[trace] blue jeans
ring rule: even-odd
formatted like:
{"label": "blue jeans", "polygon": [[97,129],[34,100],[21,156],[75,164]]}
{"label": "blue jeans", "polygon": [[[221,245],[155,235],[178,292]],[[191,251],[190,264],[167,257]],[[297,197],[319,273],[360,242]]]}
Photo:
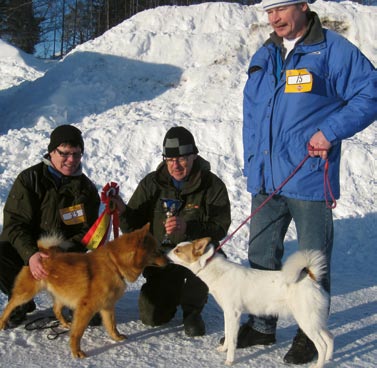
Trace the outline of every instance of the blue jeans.
{"label": "blue jeans", "polygon": [[[316,250],[320,250],[326,255],[327,261],[327,272],[322,281],[323,286],[330,294],[330,270],[331,256],[333,244],[333,223],[332,210],[326,207],[325,201],[306,201],[288,198],[281,196],[274,196],[251,219],[250,224],[249,250],[248,255],[251,268],[270,270],[280,270],[282,265],[282,260],[284,253],[284,239],[289,226],[293,218],[296,228],[299,250],[311,249]],[[262,318],[251,315],[248,324],[254,329],[263,333],[275,333],[277,321],[277,318],[267,316]],[[262,194],[258,194],[252,198],[252,212],[269,196]]]}

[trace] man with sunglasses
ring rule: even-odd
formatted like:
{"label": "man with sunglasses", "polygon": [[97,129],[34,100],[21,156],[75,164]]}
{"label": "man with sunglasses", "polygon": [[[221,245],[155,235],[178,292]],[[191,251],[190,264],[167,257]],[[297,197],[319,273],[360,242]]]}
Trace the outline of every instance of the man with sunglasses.
{"label": "man with sunglasses", "polygon": [[[117,203],[120,214],[120,227],[123,232],[128,232],[141,227],[147,223],[151,222],[151,231],[165,248],[174,247],[178,242],[209,236],[215,244],[225,237],[231,222],[230,205],[227,190],[224,183],[214,174],[210,170],[210,163],[198,155],[198,149],[191,133],[183,127],[173,127],[167,132],[163,141],[163,160],[155,171],[148,174],[139,184],[127,205],[118,197]],[[205,325],[201,316],[201,312],[207,300],[208,294],[208,288],[201,280],[188,270],[178,265],[170,264],[164,268],[146,267],[144,274],[147,282],[142,286],[139,298],[139,311],[142,322],[147,325],[154,326],[166,323],[173,318],[179,305],[182,306],[184,330],[187,336],[200,336],[205,334]],[[166,199],[179,201],[179,208],[177,213],[167,218],[163,205]],[[164,245],[165,235],[169,238],[170,245]]]}
{"label": "man with sunglasses", "polygon": [[[81,159],[84,152],[84,144],[80,129],[70,125],[60,125],[51,134],[47,153],[40,163],[26,169],[19,174],[11,189],[4,207],[4,217],[3,230],[0,236],[0,290],[10,297],[14,280],[23,266],[28,265],[33,276],[37,279],[42,279],[47,275],[42,265],[41,260],[44,255],[38,251],[37,240],[43,235],[50,233],[61,234],[67,243],[68,251],[86,252],[86,247],[81,244],[81,240],[98,216],[100,201],[97,188],[92,182],[82,171]],[[36,307],[33,300],[17,308],[13,312],[9,322],[12,327],[18,325],[26,318],[26,314],[33,311]]]}

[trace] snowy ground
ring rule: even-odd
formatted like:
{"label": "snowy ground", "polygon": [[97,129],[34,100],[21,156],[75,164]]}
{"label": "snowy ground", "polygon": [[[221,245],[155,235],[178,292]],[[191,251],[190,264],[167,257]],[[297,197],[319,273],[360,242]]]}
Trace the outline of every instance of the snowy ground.
{"label": "snowy ground", "polygon": [[[241,173],[242,161],[242,90],[250,57],[261,44],[270,31],[265,14],[256,6],[249,7],[224,3],[208,3],[189,7],[162,7],[140,13],[95,40],[79,46],[60,62],[46,63],[24,54],[0,40],[0,231],[2,222],[2,209],[14,179],[21,170],[39,161],[46,151],[50,130],[63,123],[73,123],[83,131],[85,142],[84,170],[100,188],[109,181],[117,181],[125,199],[129,198],[141,178],[156,167],[161,158],[162,138],[169,127],[179,124],[188,127],[194,134],[201,155],[210,161],[213,169],[226,183],[232,203],[232,231],[249,215],[250,199]],[[377,273],[375,264],[377,255],[376,166],[377,149],[376,138],[376,123],[344,143],[341,178],[342,196],[334,213],[336,231],[332,268],[333,294],[329,326],[335,337],[334,359],[328,367],[374,367],[377,361]],[[138,293],[143,280],[139,279],[116,305],[119,330],[130,337],[126,342],[116,343],[108,338],[102,327],[88,327],[81,344],[90,357],[80,361],[72,359],[68,347],[68,333],[53,340],[48,339],[49,330],[27,331],[24,326],[0,332],[0,367],[42,367],[46,368],[87,367],[218,367],[224,365],[225,355],[214,350],[223,334],[223,319],[221,311],[211,297],[203,313],[207,328],[206,336],[192,339],[185,336],[182,330],[180,311],[170,324],[157,328],[148,328],[139,321],[137,306]],[[375,39],[377,32],[377,8],[364,6],[349,2],[339,3],[318,1],[310,7],[331,23],[340,22],[342,33],[360,48],[377,66],[377,50]],[[274,346],[237,350],[235,367],[283,367],[282,359],[290,344],[296,328],[293,320],[281,320],[277,333],[277,342]],[[247,226],[243,226],[223,248],[233,261],[247,265]],[[39,309],[30,316],[29,321],[42,316],[51,315],[51,302],[48,294],[41,294],[36,300]],[[287,255],[296,249],[296,237],[293,225],[287,235]],[[5,306],[6,298],[0,294],[0,311]]]}

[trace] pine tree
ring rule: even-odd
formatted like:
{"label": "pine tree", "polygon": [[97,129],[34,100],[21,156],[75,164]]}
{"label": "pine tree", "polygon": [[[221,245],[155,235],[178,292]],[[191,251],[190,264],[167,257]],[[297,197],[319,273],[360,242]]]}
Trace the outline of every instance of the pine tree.
{"label": "pine tree", "polygon": [[40,20],[34,17],[33,5],[32,1],[18,0],[10,0],[8,1],[1,1],[0,6],[1,4],[0,16],[2,21],[1,31],[1,37],[22,50],[28,53],[34,53],[35,47],[39,40],[39,33],[40,31],[39,26]]}

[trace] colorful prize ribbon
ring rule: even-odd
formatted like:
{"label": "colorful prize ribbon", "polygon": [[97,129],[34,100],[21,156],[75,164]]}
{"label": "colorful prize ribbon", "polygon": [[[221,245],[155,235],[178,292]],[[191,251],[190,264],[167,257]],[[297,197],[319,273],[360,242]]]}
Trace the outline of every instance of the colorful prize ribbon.
{"label": "colorful prize ribbon", "polygon": [[111,230],[111,225],[113,225],[114,238],[117,238],[119,235],[119,217],[117,209],[115,204],[112,200],[112,197],[116,196],[119,192],[119,188],[118,184],[114,182],[110,182],[105,185],[102,190],[101,195],[101,201],[106,206],[104,210],[83,238],[81,242],[89,249],[93,250],[105,244],[109,239],[110,234]]}

